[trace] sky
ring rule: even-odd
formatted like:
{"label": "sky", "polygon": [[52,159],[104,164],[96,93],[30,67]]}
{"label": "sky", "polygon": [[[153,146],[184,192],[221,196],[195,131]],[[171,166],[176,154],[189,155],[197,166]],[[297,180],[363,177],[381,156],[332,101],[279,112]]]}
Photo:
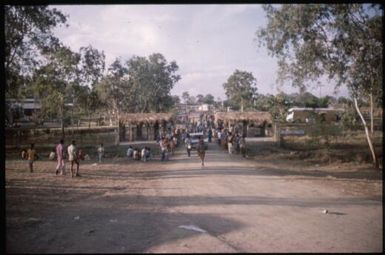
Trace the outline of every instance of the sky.
{"label": "sky", "polygon": [[[209,5],[52,5],[68,16],[68,27],[63,26],[55,28],[54,32],[64,44],[68,46],[74,51],[78,51],[80,47],[91,45],[95,48],[105,53],[107,68],[117,57],[124,61],[134,56],[143,56],[147,57],[153,53],[161,53],[169,61],[176,61],[179,67],[178,73],[181,77],[172,90],[171,94],[180,96],[185,91],[192,95],[211,93],[215,98],[227,99],[222,85],[236,69],[243,71],[251,72],[257,81],[257,92],[263,94],[276,94],[281,91],[288,93],[298,92],[298,88],[293,88],[288,85],[280,85],[276,82],[277,72],[277,60],[268,55],[265,47],[258,48],[255,33],[257,29],[266,25],[267,21],[265,14],[260,4],[220,5]],[[321,87],[314,87],[307,90],[317,96],[331,95],[336,96],[348,96],[347,88],[340,89],[338,93],[334,94],[334,86],[329,83],[323,83]]]}

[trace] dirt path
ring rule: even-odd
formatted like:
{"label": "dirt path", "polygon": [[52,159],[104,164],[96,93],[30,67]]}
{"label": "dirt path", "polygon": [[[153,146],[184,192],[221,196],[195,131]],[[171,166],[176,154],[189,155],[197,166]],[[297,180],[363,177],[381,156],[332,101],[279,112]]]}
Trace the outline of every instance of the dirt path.
{"label": "dirt path", "polygon": [[[374,178],[365,178],[355,175],[355,171],[329,171],[325,169],[318,170],[296,167],[285,162],[243,159],[238,155],[229,155],[215,145],[210,143],[205,168],[201,167],[195,152],[190,159],[183,150],[178,151],[171,161],[162,163],[157,160],[145,163],[120,159],[97,165],[83,162],[81,169],[82,177],[77,179],[54,175],[55,162],[36,162],[36,173],[27,173],[25,163],[20,161],[6,161],[6,194],[7,252],[28,253],[88,253],[215,252],[380,252],[383,248],[382,207],[382,186],[381,175]],[[329,214],[321,213],[326,208]]]}

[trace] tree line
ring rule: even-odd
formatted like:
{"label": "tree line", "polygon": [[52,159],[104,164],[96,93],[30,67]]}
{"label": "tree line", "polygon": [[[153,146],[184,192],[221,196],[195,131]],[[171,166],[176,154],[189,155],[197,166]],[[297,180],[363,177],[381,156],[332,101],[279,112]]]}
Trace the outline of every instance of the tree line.
{"label": "tree line", "polygon": [[[98,111],[105,111],[117,120],[120,112],[157,112],[168,111],[174,104],[175,100],[170,93],[172,88],[181,78],[177,73],[179,67],[175,61],[168,62],[162,54],[154,53],[147,57],[139,56],[134,56],[125,61],[118,58],[106,69],[104,52],[94,48],[90,45],[82,47],[76,52],[72,50],[61,42],[53,33],[53,28],[67,25],[68,17],[58,10],[47,6],[31,6],[10,5],[4,6],[5,36],[5,76],[6,80],[5,91],[7,98],[20,99],[30,97],[38,98],[42,108],[39,115],[35,116],[36,121],[48,118],[59,118],[64,133],[65,120],[72,116],[90,116]],[[11,111],[11,106],[7,104],[7,111]]]}

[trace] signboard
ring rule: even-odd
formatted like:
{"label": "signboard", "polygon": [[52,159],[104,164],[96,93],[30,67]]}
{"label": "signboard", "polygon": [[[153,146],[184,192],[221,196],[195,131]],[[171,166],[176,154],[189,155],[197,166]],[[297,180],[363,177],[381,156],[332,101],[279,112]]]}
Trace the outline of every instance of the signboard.
{"label": "signboard", "polygon": [[305,135],[305,131],[303,130],[281,130],[280,133],[282,135]]}

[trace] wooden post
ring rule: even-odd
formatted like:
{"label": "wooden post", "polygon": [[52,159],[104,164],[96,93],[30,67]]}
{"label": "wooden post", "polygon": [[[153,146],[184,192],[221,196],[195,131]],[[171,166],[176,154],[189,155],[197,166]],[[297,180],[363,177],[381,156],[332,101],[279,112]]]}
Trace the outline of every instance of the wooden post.
{"label": "wooden post", "polygon": [[133,135],[133,140],[136,141],[138,137],[137,138],[137,133],[138,125],[136,124],[134,125],[133,126],[133,133],[132,131]]}
{"label": "wooden post", "polygon": [[280,148],[281,145],[281,142],[280,127],[279,123],[275,122],[274,123],[274,140]]}
{"label": "wooden post", "polygon": [[125,132],[125,138],[126,140],[130,140],[130,124],[128,123],[124,124],[126,125]]}
{"label": "wooden post", "polygon": [[151,139],[151,134],[153,133],[152,126],[152,125],[149,121],[147,124],[147,140],[150,141]]}
{"label": "wooden post", "polygon": [[127,125],[127,129],[129,133],[129,137],[128,138],[129,141],[132,141],[133,137],[132,136],[132,128],[131,123],[128,123]]}

